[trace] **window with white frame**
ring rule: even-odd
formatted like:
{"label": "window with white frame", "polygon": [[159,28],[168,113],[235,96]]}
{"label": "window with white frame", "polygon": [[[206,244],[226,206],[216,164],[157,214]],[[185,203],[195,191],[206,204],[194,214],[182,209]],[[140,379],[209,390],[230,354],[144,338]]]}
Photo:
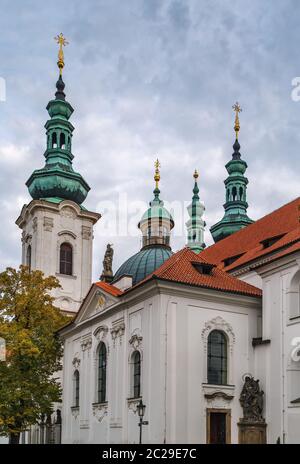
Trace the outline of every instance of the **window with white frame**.
{"label": "window with white frame", "polygon": [[208,339],[207,356],[207,380],[209,384],[220,385],[225,385],[228,383],[227,376],[227,355],[228,347],[227,338],[224,332],[218,330],[214,330],[209,333]]}
{"label": "window with white frame", "polygon": [[107,366],[107,352],[105,344],[106,343],[100,342],[98,350],[98,379],[97,384],[98,388],[97,395],[97,399],[98,403],[102,403],[106,401],[106,388]]}
{"label": "window with white frame", "polygon": [[75,407],[79,407],[80,397],[80,375],[78,370],[75,370],[74,374],[73,375],[73,406]]}
{"label": "window with white frame", "polygon": [[131,357],[132,375],[132,397],[135,398],[139,398],[141,395],[141,356],[140,352],[136,350],[137,351],[134,351]]}

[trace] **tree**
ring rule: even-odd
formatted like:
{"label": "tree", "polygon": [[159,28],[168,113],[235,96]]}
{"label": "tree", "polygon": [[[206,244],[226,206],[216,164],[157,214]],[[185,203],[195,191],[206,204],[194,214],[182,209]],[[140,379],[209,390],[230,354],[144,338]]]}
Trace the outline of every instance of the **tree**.
{"label": "tree", "polygon": [[50,295],[50,291],[60,286],[58,280],[54,277],[45,277],[41,271],[31,271],[25,266],[21,266],[18,270],[8,267],[5,272],[0,273],[0,336],[6,341],[6,361],[0,361],[0,435],[9,435],[11,443],[19,443],[20,432],[24,431],[30,425],[37,423],[42,414],[48,414],[52,412],[52,403],[60,400],[61,388],[55,375],[61,369],[62,343],[55,332],[69,320],[53,304],[54,298]]}

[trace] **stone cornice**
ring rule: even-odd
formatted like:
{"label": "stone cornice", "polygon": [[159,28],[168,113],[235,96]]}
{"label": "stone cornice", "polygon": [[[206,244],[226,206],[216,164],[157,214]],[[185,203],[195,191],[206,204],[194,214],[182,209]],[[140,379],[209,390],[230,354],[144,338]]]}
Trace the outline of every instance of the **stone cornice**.
{"label": "stone cornice", "polygon": [[[245,308],[261,308],[261,298],[231,293],[216,291],[218,290],[205,289],[201,287],[193,287],[188,285],[178,284],[172,282],[155,279],[147,281],[144,285],[137,287],[135,291],[126,293],[117,299],[116,303],[110,306],[99,313],[93,314],[87,318],[76,323],[76,319],[73,324],[62,329],[58,332],[64,337],[69,333],[79,331],[84,327],[100,322],[117,312],[124,310],[156,295],[164,294],[165,295],[171,295],[175,297],[183,297],[189,299],[201,300],[201,302],[211,302]],[[85,308],[91,302],[92,296],[90,292],[85,299]]]}
{"label": "stone cornice", "polygon": [[25,214],[32,214],[35,209],[41,209],[45,211],[49,211],[55,213],[60,213],[61,209],[67,206],[71,207],[75,212],[77,217],[84,218],[91,220],[94,224],[101,218],[101,214],[82,209],[81,209],[79,205],[74,202],[70,200],[63,200],[59,203],[55,203],[44,200],[33,200],[28,204],[23,206],[20,216],[17,218],[16,223],[21,229],[23,225],[25,220]]}

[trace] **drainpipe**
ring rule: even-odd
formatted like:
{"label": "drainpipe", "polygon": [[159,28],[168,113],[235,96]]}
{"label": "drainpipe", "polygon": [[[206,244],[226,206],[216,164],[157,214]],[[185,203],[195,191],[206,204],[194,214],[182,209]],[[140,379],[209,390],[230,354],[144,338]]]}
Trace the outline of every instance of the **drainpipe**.
{"label": "drainpipe", "polygon": [[282,441],[284,445],[285,443],[286,436],[285,425],[285,409],[286,405],[285,382],[285,331],[284,329],[285,325],[284,302],[284,288],[282,285],[281,292],[281,333],[282,355],[282,367],[281,365],[282,373]]}
{"label": "drainpipe", "polygon": [[163,442],[165,445],[166,441],[167,421],[167,366],[168,346],[168,336],[167,331],[168,313],[168,309],[170,300],[170,296],[167,301],[165,312],[165,335],[164,333],[165,339],[165,375],[164,396],[164,440]]}

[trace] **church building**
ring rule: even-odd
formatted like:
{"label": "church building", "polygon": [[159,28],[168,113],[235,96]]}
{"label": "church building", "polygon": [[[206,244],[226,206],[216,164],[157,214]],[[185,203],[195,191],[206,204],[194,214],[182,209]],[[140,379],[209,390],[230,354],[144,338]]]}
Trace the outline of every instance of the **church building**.
{"label": "church building", "polygon": [[74,108],[66,101],[62,76],[64,37],[59,35],[60,50],[59,61],[60,74],[56,86],[55,98],[47,106],[45,166],[33,172],[26,184],[33,200],[23,208],[17,222],[22,231],[22,262],[49,275],[57,275],[63,287],[55,292],[57,305],[73,317],[58,333],[64,342],[62,420],[62,443],[295,443],[300,443],[300,197],[255,222],[247,216],[247,163],[241,158],[239,138],[239,105],[235,104],[235,139],[232,157],[226,165],[224,217],[210,228],[215,243],[207,248],[204,242],[204,205],[199,196],[198,173],[194,173],[191,189],[192,202],[188,207],[187,238],[180,251],[172,250],[171,232],[176,221],[164,205],[165,192],[160,192],[160,164],[155,162],[153,199],[137,225],[142,235],[141,249],[122,264],[115,273],[112,267],[112,248],[108,244],[101,280],[91,283],[93,227],[101,215],[87,210],[82,205],[90,188],[81,175],[73,170],[72,135],[74,128],[69,120]]}

